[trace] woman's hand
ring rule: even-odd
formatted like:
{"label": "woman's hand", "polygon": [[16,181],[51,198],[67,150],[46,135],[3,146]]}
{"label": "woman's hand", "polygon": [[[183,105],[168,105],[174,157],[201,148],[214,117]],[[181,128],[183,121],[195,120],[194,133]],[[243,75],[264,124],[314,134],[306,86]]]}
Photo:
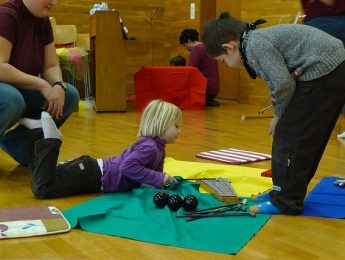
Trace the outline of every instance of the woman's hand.
{"label": "woman's hand", "polygon": [[47,82],[48,86],[44,88],[41,92],[45,99],[46,99],[45,103],[43,107],[51,116],[53,118],[57,119],[63,115],[63,111],[65,100],[65,92],[63,88],[57,85],[53,87],[51,87]]}
{"label": "woman's hand", "polygon": [[271,119],[271,120],[269,128],[269,136],[270,134],[273,138],[274,136],[275,128],[277,123],[279,119],[280,118],[276,116],[275,115],[273,119]]}

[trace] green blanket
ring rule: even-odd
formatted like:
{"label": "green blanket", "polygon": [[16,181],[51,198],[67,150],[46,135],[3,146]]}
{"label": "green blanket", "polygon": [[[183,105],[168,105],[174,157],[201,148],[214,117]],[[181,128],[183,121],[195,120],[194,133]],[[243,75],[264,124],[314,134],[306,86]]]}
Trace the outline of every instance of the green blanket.
{"label": "green blanket", "polygon": [[[242,217],[226,217],[206,218],[188,222],[183,218],[176,218],[175,215],[182,215],[184,211],[182,208],[175,212],[171,211],[168,207],[161,209],[155,207],[152,198],[160,190],[147,187],[135,189],[131,192],[107,194],[81,204],[64,211],[64,215],[68,220],[73,228],[78,226],[87,231],[97,233],[110,235],[159,244],[228,254],[236,254],[260,229],[270,217],[270,215],[258,215],[255,217],[240,216]],[[198,209],[224,205],[209,194],[199,192],[199,184],[183,181],[181,181],[177,184],[165,191],[170,194],[178,194],[184,196],[191,194],[197,197],[199,202]]]}

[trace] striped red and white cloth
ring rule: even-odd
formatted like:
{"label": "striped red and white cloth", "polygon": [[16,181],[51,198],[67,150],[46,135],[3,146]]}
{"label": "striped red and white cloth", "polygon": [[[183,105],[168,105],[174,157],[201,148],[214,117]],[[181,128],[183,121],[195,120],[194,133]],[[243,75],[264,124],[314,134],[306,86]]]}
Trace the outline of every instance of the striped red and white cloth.
{"label": "striped red and white cloth", "polygon": [[226,148],[228,149],[223,149],[219,150],[203,152],[196,154],[196,157],[207,159],[233,164],[242,164],[260,161],[266,160],[270,160],[271,159],[271,155],[262,153],[255,152],[236,149],[230,148]]}

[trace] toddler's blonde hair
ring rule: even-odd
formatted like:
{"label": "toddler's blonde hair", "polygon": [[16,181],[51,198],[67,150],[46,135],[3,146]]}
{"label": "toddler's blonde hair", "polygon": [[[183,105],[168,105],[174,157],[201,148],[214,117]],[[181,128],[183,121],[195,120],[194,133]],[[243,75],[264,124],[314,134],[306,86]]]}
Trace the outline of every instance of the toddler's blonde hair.
{"label": "toddler's blonde hair", "polygon": [[152,100],[146,107],[143,112],[138,133],[138,137],[143,137],[147,136],[158,137],[162,136],[169,127],[175,124],[179,126],[182,121],[182,111],[175,105],[171,103],[160,100]]}

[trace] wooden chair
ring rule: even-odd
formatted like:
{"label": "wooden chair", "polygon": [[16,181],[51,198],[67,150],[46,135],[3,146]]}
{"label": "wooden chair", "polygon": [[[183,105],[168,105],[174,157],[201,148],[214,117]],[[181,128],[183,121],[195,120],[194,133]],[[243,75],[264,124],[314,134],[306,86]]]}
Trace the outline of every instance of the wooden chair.
{"label": "wooden chair", "polygon": [[78,37],[77,30],[75,25],[55,25],[54,38],[55,45],[58,47],[65,47],[72,46],[72,47],[76,46],[77,38]]}

